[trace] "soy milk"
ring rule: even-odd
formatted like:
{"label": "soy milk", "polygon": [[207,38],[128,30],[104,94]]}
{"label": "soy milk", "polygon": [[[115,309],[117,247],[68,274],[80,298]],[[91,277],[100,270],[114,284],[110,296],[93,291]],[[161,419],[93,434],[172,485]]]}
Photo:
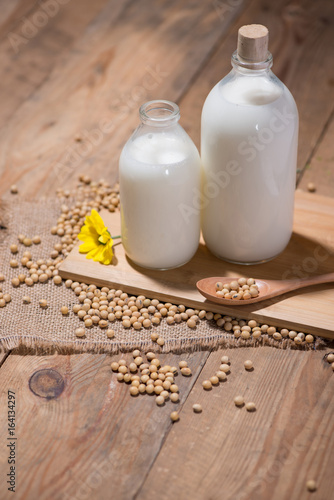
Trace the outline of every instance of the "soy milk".
{"label": "soy milk", "polygon": [[146,268],[165,269],[181,266],[193,257],[198,247],[200,231],[200,211],[194,212],[189,216],[183,217],[182,207],[191,206],[195,190],[199,191],[201,169],[198,151],[189,137],[178,123],[179,115],[178,107],[173,103],[160,101],[145,104],[143,124],[138,128],[125,146],[121,154],[119,165],[121,205],[122,242],[128,257],[137,264]]}
{"label": "soy milk", "polygon": [[[292,234],[294,193],[295,188],[298,133],[298,114],[294,99],[288,89],[270,70],[272,58],[265,44],[262,48],[262,57],[257,50],[257,61],[239,56],[254,55],[254,48],[240,47],[240,34],[238,50],[232,57],[233,71],[212,89],[205,102],[202,113],[201,136],[201,153],[204,172],[204,183],[202,197],[202,228],[205,241],[210,250],[219,257],[229,261],[246,264],[266,261],[278,255],[286,246]],[[259,32],[268,40],[266,27]],[[256,46],[259,42],[259,36],[254,38]]]}

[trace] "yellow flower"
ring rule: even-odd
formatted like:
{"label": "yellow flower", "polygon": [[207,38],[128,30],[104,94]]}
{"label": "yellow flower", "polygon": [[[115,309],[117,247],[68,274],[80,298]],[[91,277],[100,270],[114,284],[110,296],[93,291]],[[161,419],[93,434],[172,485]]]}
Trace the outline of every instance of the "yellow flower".
{"label": "yellow flower", "polygon": [[[86,216],[85,223],[82,227],[78,237],[79,240],[85,242],[79,246],[79,253],[87,253],[86,259],[92,259],[107,265],[112,262],[113,254],[113,239],[99,214],[96,210],[92,210],[90,216]],[[113,238],[121,238],[117,236]]]}

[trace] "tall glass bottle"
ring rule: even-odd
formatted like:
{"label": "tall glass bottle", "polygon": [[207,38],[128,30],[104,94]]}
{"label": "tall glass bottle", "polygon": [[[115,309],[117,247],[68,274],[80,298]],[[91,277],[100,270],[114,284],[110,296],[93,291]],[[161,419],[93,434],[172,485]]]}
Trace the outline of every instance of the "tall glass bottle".
{"label": "tall glass bottle", "polygon": [[200,210],[193,210],[193,199],[200,189],[201,164],[198,150],[188,135],[179,124],[180,114],[178,106],[170,101],[161,100],[148,102],[142,106],[139,111],[141,122],[122,150],[119,163],[122,241],[127,255],[133,262],[143,267],[157,269],[166,269],[181,266],[191,259],[198,248],[200,232]]}
{"label": "tall glass bottle", "polygon": [[287,88],[271,71],[272,56],[268,50],[268,29],[260,25],[248,25],[239,29],[237,50],[232,56],[232,71],[212,89],[205,102],[202,113],[201,134],[201,154],[204,173],[204,182],[202,194],[202,206],[203,210],[202,227],[204,239],[209,249],[220,258],[236,263],[249,264],[270,260],[279,254],[286,246],[292,234],[294,195],[295,186],[298,133],[298,113],[293,97]]}

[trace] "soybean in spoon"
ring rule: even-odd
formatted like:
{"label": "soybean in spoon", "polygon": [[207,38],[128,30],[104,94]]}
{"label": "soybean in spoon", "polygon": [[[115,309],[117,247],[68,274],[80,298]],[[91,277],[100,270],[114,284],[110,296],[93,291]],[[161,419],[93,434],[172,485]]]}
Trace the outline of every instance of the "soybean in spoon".
{"label": "soybean in spoon", "polygon": [[271,280],[255,279],[259,292],[258,296],[246,300],[242,299],[240,300],[226,299],[217,295],[216,283],[221,282],[224,284],[234,281],[238,281],[239,278],[223,277],[211,277],[203,279],[197,282],[196,285],[200,293],[209,300],[218,304],[221,304],[233,306],[239,306],[251,304],[269,299],[289,292],[295,290],[309,286],[314,285],[334,282],[334,272],[322,275],[306,278],[287,280]]}

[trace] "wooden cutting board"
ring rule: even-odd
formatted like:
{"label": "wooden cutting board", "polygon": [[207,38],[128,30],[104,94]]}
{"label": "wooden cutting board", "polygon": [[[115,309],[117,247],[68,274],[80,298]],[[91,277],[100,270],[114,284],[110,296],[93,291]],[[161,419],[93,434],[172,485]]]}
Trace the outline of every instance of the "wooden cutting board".
{"label": "wooden cutting board", "polygon": [[[117,242],[114,247],[115,257],[113,265],[105,266],[87,259],[85,255],[79,253],[77,245],[60,266],[60,275],[64,278],[114,288],[119,288],[133,295],[143,294],[148,297],[196,308],[229,314],[247,319],[253,318],[261,322],[315,334],[329,338],[334,338],[334,284],[313,286],[253,305],[223,307],[208,301],[197,291],[195,284],[200,279],[211,276],[242,276],[268,279],[286,279],[334,272],[334,199],[324,197],[296,190],[294,233],[286,250],[274,260],[264,264],[249,266],[243,266],[227,263],[213,256],[202,241],[195,256],[189,263],[178,269],[163,271],[146,270],[137,266],[127,259],[121,242]],[[106,210],[100,213],[111,234],[120,234],[120,213],[110,213]]]}

